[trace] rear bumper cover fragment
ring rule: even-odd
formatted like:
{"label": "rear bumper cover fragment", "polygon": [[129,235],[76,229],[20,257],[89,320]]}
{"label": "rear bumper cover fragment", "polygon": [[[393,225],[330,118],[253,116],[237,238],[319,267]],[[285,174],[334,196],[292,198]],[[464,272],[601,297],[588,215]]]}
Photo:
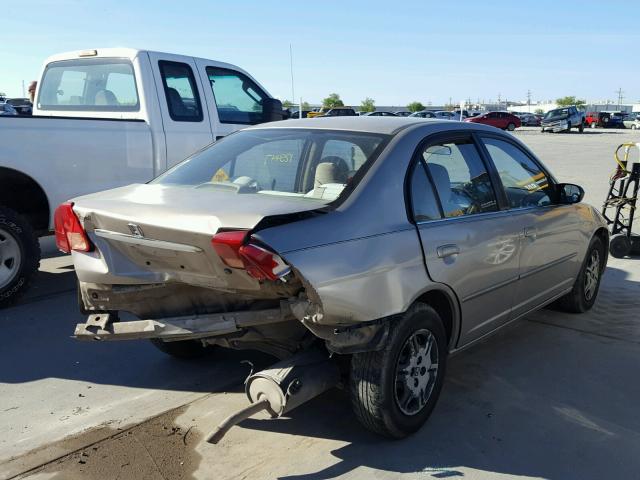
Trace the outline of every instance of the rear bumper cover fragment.
{"label": "rear bumper cover fragment", "polygon": [[123,340],[159,338],[170,341],[204,338],[234,333],[248,327],[281,322],[295,319],[287,305],[284,301],[279,308],[260,310],[165,318],[158,320],[140,320],[119,322],[113,314],[103,313],[89,315],[87,321],[76,325],[73,337],[79,340]]}

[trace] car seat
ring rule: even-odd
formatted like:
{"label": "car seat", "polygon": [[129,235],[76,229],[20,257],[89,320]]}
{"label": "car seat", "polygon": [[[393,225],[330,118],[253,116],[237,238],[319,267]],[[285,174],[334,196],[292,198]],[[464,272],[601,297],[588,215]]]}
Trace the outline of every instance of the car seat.
{"label": "car seat", "polygon": [[111,90],[103,89],[96,92],[94,99],[94,104],[98,106],[115,106],[119,105],[117,98]]}

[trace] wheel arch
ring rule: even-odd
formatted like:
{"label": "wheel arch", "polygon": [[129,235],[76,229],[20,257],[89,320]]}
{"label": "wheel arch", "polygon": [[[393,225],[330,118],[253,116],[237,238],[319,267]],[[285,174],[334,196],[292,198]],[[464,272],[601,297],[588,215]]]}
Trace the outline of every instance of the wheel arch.
{"label": "wheel arch", "polygon": [[49,222],[51,209],[49,200],[44,190],[38,182],[28,175],[16,170],[4,167],[0,167],[0,205],[7,207],[26,218],[28,220],[36,234],[41,234],[49,231]]}
{"label": "wheel arch", "polygon": [[454,349],[458,342],[461,323],[461,314],[459,302],[454,292],[444,285],[433,286],[419,294],[413,303],[424,303],[432,307],[438,313],[442,320],[447,336],[448,345],[450,350]]}

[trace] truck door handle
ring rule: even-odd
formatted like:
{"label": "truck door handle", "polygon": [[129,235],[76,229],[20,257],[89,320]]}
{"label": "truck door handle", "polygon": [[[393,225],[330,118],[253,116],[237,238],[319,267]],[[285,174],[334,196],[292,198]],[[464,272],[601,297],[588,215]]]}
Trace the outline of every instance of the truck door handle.
{"label": "truck door handle", "polygon": [[525,227],[524,232],[524,237],[534,240],[537,238],[537,228],[533,227]]}
{"label": "truck door handle", "polygon": [[446,244],[448,245],[444,245],[437,247],[436,251],[439,258],[444,258],[450,256],[455,255],[460,253],[460,250],[458,246],[454,244]]}

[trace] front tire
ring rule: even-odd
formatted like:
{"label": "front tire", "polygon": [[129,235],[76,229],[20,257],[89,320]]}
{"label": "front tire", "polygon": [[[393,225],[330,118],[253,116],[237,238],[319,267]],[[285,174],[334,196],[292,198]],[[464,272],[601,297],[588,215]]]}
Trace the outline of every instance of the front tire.
{"label": "front tire", "polygon": [[584,131],[584,122],[582,122],[578,128],[579,133],[583,133]]}
{"label": "front tire", "polygon": [[557,306],[562,310],[573,313],[584,313],[592,308],[596,300],[599,288],[601,277],[604,270],[606,252],[602,240],[598,237],[594,237],[591,241],[579,273],[574,284],[573,290],[557,301]]}
{"label": "front tire", "polygon": [[28,288],[31,281],[38,269],[40,258],[40,246],[30,224],[21,216],[9,208],[0,207],[0,308],[8,306],[17,300]]}
{"label": "front tire", "polygon": [[441,319],[434,309],[425,304],[418,303],[413,306],[399,319],[393,321],[386,346],[384,350],[354,354],[351,361],[350,391],[352,407],[359,421],[370,431],[391,438],[402,438],[415,432],[426,422],[437,402],[444,380],[447,356],[447,339]]}
{"label": "front tire", "polygon": [[514,131],[515,129],[516,128],[514,123],[512,122],[510,122],[507,126],[507,130],[510,131]]}

